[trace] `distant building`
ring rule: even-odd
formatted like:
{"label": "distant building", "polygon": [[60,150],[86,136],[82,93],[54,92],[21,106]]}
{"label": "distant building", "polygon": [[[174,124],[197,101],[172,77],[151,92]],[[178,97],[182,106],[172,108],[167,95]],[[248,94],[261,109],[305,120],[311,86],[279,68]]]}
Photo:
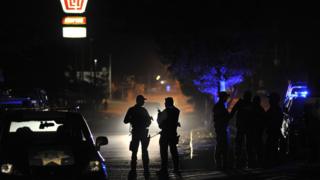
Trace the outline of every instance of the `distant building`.
{"label": "distant building", "polygon": [[95,83],[103,85],[107,85],[108,83],[108,72],[106,68],[102,68],[102,70],[100,71],[95,71],[97,72],[91,71],[78,71],[76,75],[78,80],[88,82],[86,83],[90,83],[95,84]]}

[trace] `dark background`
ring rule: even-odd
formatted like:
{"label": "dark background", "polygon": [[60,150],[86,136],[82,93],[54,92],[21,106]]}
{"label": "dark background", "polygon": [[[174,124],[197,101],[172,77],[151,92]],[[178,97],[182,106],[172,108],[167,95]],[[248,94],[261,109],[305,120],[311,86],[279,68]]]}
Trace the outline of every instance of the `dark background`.
{"label": "dark background", "polygon": [[[89,0],[86,15],[88,19],[88,38],[83,40],[62,39],[61,19],[64,15],[59,0],[53,0],[47,1],[39,0],[17,2],[13,1],[2,2],[1,23],[1,33],[0,67],[3,71],[8,86],[39,86],[53,89],[64,85],[64,72],[69,65],[75,68],[92,68],[92,59],[96,58],[100,60],[102,64],[107,64],[108,55],[112,53],[114,78],[121,80],[123,74],[135,74],[143,80],[147,71],[155,71],[162,54],[159,50],[161,40],[175,35],[186,41],[210,32],[216,36],[228,32],[244,32],[249,33],[248,41],[258,37],[250,34],[258,34],[259,38],[267,42],[266,53],[273,54],[274,47],[278,46],[278,55],[283,68],[288,69],[291,79],[308,79],[314,82],[318,82],[319,36],[319,12],[317,3],[285,1],[240,1],[218,0],[185,1],[147,0],[124,1],[116,0]],[[276,83],[277,77],[272,77],[268,80]],[[85,65],[78,64],[82,57]]]}

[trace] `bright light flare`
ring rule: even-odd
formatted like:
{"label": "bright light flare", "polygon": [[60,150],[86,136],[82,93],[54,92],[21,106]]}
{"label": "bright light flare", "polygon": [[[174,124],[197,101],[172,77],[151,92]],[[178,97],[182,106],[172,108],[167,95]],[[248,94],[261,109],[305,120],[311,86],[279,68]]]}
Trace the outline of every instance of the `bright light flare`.
{"label": "bright light flare", "polygon": [[12,174],[13,172],[13,165],[11,164],[2,164],[1,167],[1,173],[6,174]]}
{"label": "bright light flare", "polygon": [[170,92],[171,91],[171,87],[172,86],[168,85],[166,87],[166,92]]}
{"label": "bright light flare", "polygon": [[193,149],[193,131],[191,131],[190,136],[190,144],[189,142],[190,150],[190,158],[193,159],[193,152],[194,154]]}
{"label": "bright light flare", "polygon": [[[107,158],[115,158],[123,160],[129,161],[132,153],[129,149],[129,145],[131,140],[132,140],[132,135],[113,135],[107,136],[113,141],[110,141],[110,144],[105,148],[109,150],[106,152],[107,156]],[[158,135],[151,138],[150,143],[148,149],[149,153],[149,157],[150,159],[154,159],[159,158],[160,151],[159,144],[159,140],[160,136]],[[141,145],[139,145],[138,154],[137,152],[137,157],[141,158]],[[155,133],[150,133],[151,137]],[[113,147],[117,147],[115,152]],[[114,153],[110,154],[109,154],[112,150],[113,152]]]}
{"label": "bright light flare", "polygon": [[222,80],[220,82],[220,91],[226,91],[226,81]]}
{"label": "bright light flare", "polygon": [[156,78],[157,81],[161,79],[161,76],[159,75],[157,75]]}

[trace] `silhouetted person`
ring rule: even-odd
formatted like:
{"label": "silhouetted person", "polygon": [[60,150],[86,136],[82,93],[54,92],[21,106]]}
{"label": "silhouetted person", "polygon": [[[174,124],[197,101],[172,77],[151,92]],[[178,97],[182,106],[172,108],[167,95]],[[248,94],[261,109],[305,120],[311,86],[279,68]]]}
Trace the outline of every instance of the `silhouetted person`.
{"label": "silhouetted person", "polygon": [[309,163],[315,163],[319,162],[320,158],[320,135],[319,131],[320,123],[320,99],[316,98],[310,98],[305,105],[304,110],[304,115],[306,126],[306,135],[308,151],[307,156],[306,158]]}
{"label": "silhouetted person", "polygon": [[225,104],[228,98],[228,94],[225,92],[220,92],[219,95],[219,101],[214,105],[213,114],[213,118],[216,135],[216,140],[217,142],[216,149],[215,153],[216,165],[218,169],[227,168],[228,152],[228,146],[227,129],[229,121],[231,117],[230,113],[226,110]]}
{"label": "silhouetted person", "polygon": [[251,91],[246,91],[243,96],[243,98],[238,101],[233,108],[231,113],[232,117],[236,112],[236,124],[237,132],[235,140],[235,145],[236,165],[238,167],[242,167],[246,166],[246,160],[244,160],[246,156],[243,156],[243,153],[248,154],[247,152],[243,152],[243,146],[245,141],[246,143],[246,150],[251,149],[247,146],[249,146],[248,141],[248,130],[249,126],[251,126],[250,122],[252,122],[252,115],[253,105],[251,99],[252,95]]}
{"label": "silhouetted person", "polygon": [[179,158],[178,154],[177,145],[179,140],[179,136],[177,134],[177,127],[180,126],[179,119],[180,110],[174,106],[174,102],[172,97],[167,97],[165,100],[165,109],[161,113],[159,109],[158,117],[157,121],[160,129],[162,130],[160,134],[160,140],[159,142],[160,146],[161,164],[161,168],[158,172],[159,175],[163,176],[167,176],[168,174],[168,145],[170,148],[171,155],[173,162],[174,173],[180,175],[179,166]]}
{"label": "silhouetted person", "polygon": [[279,149],[279,143],[281,135],[281,130],[283,119],[283,112],[279,104],[280,100],[280,98],[279,94],[275,93],[271,93],[269,97],[269,101],[270,107],[267,111],[266,114],[266,123],[267,121],[266,128],[267,137],[266,146],[266,160],[267,166],[272,166],[276,165],[278,160],[279,160],[279,152],[278,147]]}
{"label": "silhouetted person", "polygon": [[257,167],[257,166],[261,167],[263,160],[264,149],[263,148],[263,135],[265,128],[265,117],[266,113],[261,105],[261,99],[259,96],[255,96],[253,99],[252,121],[250,124],[251,124],[248,129],[248,158],[248,166],[251,167]]}
{"label": "silhouetted person", "polygon": [[149,176],[149,158],[148,151],[147,149],[150,141],[150,137],[148,135],[149,132],[148,127],[150,126],[152,117],[151,117],[147,111],[143,106],[146,99],[142,95],[138,95],[136,98],[136,105],[128,109],[127,113],[125,117],[124,122],[125,124],[130,123],[132,127],[132,140],[131,140],[129,149],[132,151],[131,164],[131,170],[129,174],[133,177],[136,176],[137,154],[139,146],[140,141],[141,142],[142,152],[142,156],[144,171],[145,176]]}
{"label": "silhouetted person", "polygon": [[283,155],[289,155],[289,157],[295,159],[299,158],[304,149],[306,145],[306,133],[307,133],[305,128],[306,126],[304,116],[304,107],[306,102],[306,98],[302,97],[296,97],[291,101],[291,105],[287,112],[291,120],[288,127],[288,135],[285,142],[287,142],[286,147],[287,148],[280,148],[282,155],[284,151],[286,154]]}

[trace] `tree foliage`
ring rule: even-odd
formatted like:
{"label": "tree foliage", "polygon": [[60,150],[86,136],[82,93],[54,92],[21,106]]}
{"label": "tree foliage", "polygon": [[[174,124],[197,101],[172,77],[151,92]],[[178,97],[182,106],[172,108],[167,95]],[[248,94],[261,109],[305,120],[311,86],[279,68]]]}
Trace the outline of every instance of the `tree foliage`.
{"label": "tree foliage", "polygon": [[183,35],[173,34],[169,35],[168,38],[160,38],[158,42],[160,47],[160,54],[163,55],[162,62],[169,66],[169,71],[184,85],[181,87],[188,87],[184,91],[188,95],[192,95],[196,91],[199,93],[204,93],[214,95],[220,90],[220,81],[224,81],[227,88],[231,89],[233,86],[238,84],[245,80],[245,78],[250,76],[254,68],[254,63],[257,54],[255,50],[256,46],[255,39],[254,37],[249,37],[249,33],[237,32],[229,32],[217,31],[215,32],[204,32],[193,34],[181,34]]}

